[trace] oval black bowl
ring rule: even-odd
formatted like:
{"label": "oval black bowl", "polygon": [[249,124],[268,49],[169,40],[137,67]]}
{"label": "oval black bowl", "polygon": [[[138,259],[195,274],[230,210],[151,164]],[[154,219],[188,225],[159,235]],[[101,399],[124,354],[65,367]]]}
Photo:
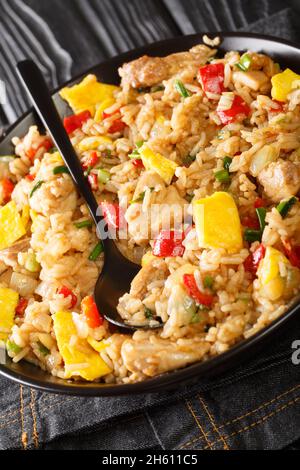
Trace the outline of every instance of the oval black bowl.
{"label": "oval black bowl", "polygon": [[[205,362],[197,363],[183,369],[168,373],[136,384],[116,385],[65,381],[51,376],[38,368],[25,362],[14,364],[8,358],[6,364],[0,366],[0,374],[15,381],[44,391],[63,394],[86,396],[108,396],[149,392],[156,392],[173,388],[177,388],[185,384],[195,382],[203,377],[214,376],[236,367],[263,349],[270,340],[274,340],[277,335],[283,334],[287,326],[293,328],[292,324],[297,321],[297,317],[300,313],[300,305],[294,305],[281,317],[249,339],[241,342],[227,352]],[[298,46],[290,42],[262,35],[235,33],[214,33],[209,36],[220,35],[222,43],[219,49],[221,54],[230,50],[251,50],[265,53],[273,57],[284,67],[289,67],[294,70],[300,72],[300,50]],[[96,66],[67,83],[76,82],[88,73],[94,73],[105,82],[119,84],[119,79],[117,70],[123,63],[134,59],[144,54],[161,56],[189,49],[196,44],[202,42],[203,33],[180,37],[162,41],[122,54]],[[18,120],[8,131],[0,143],[0,155],[12,153],[11,139],[14,136],[23,136],[31,125],[35,123],[40,124],[32,110]],[[53,97],[62,116],[70,112],[66,104],[59,98],[58,93],[54,92]]]}

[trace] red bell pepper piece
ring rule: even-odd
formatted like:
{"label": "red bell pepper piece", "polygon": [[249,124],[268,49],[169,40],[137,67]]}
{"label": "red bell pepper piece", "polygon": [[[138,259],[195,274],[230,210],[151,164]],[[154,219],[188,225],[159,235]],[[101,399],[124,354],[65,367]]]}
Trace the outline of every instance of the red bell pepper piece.
{"label": "red bell pepper piece", "polygon": [[254,205],[255,209],[258,208],[264,207],[266,206],[266,202],[261,198],[260,199],[259,197],[255,199]]}
{"label": "red bell pepper piece", "polygon": [[85,158],[82,164],[83,169],[93,168],[99,161],[99,157],[97,152],[95,151],[93,151]]}
{"label": "red bell pepper piece", "polygon": [[224,85],[224,63],[218,63],[216,64],[209,64],[204,66],[199,69],[199,79],[202,85],[204,91],[216,94],[221,94],[225,90]]}
{"label": "red bell pepper piece", "polygon": [[162,230],[154,241],[153,250],[153,255],[159,257],[174,257],[178,256],[182,257],[186,248],[182,244],[185,237],[185,233],[180,231],[171,230],[171,231],[166,230]]}
{"label": "red bell pepper piece", "polygon": [[221,121],[224,125],[228,124],[237,120],[241,117],[247,117],[250,113],[250,108],[245,102],[239,95],[234,95],[234,98],[232,104],[230,108],[226,110],[217,110],[217,113]]}
{"label": "red bell pepper piece", "polygon": [[260,227],[259,221],[257,217],[256,218],[249,216],[245,216],[241,221],[241,222],[243,226],[248,228],[257,230],[261,228]]}
{"label": "red bell pepper piece", "polygon": [[24,177],[29,181],[34,181],[34,180],[36,176],[35,174],[28,174]]}
{"label": "red bell pepper piece", "polygon": [[7,178],[3,178],[0,182],[0,193],[2,197],[1,198],[4,204],[5,204],[10,201],[12,192],[13,192],[15,186],[14,184],[11,180]]}
{"label": "red bell pepper piece", "polygon": [[291,242],[289,240],[281,238],[283,244],[285,253],[287,257],[293,266],[300,268],[300,246],[293,246]]}
{"label": "red bell pepper piece", "polygon": [[[118,132],[122,132],[126,126],[126,125],[122,120],[121,118],[114,120],[108,130],[108,132],[112,134]],[[120,108],[111,113],[109,113],[103,112],[103,119],[105,119],[114,115],[120,112]]]}
{"label": "red bell pepper piece", "polygon": [[100,314],[98,310],[94,300],[92,296],[87,296],[82,300],[81,305],[82,313],[85,315],[88,326],[92,328],[96,328],[101,326],[103,324],[104,320],[102,316]]}
{"label": "red bell pepper piece", "polygon": [[284,110],[285,102],[281,102],[277,100],[272,100],[275,105],[276,103],[276,108],[270,108],[270,112],[272,113],[276,113],[283,112]]}
{"label": "red bell pepper piece", "polygon": [[134,159],[133,158],[132,163],[136,168],[142,168],[140,169],[144,168],[144,166],[143,162],[141,158],[136,158],[138,159]]}
{"label": "red bell pepper piece", "polygon": [[123,211],[117,203],[112,203],[104,201],[100,203],[103,214],[103,218],[104,217],[109,227],[109,228],[114,229],[118,229],[117,230],[124,227],[125,223],[126,223]]}
{"label": "red bell pepper piece", "polygon": [[252,253],[248,256],[244,262],[244,267],[247,272],[250,272],[255,275],[257,271],[260,261],[264,258],[266,250],[265,246],[261,243],[258,248]]}
{"label": "red bell pepper piece", "polygon": [[84,122],[91,118],[91,114],[89,110],[87,110],[77,114],[65,117],[64,120],[64,126],[67,133],[70,134],[76,130],[76,129],[81,128]]}
{"label": "red bell pepper piece", "polygon": [[26,309],[28,305],[28,300],[22,297],[20,297],[18,304],[15,311],[16,316],[21,317],[23,316]]}
{"label": "red bell pepper piece", "polygon": [[71,300],[70,307],[71,308],[72,308],[76,306],[77,302],[77,296],[73,293],[71,289],[70,290],[67,286],[63,286],[58,289],[57,293],[63,295],[65,298],[70,297],[70,302]]}
{"label": "red bell pepper piece", "polygon": [[37,148],[31,148],[26,151],[26,154],[29,159],[33,161],[35,157],[37,152],[42,148],[44,148],[46,152],[52,148],[53,147],[53,143],[52,142],[49,138],[45,138],[38,146]]}
{"label": "red bell pepper piece", "polygon": [[183,279],[183,283],[190,297],[191,297],[195,300],[197,304],[203,305],[209,308],[212,304],[214,299],[213,295],[202,293],[198,288],[195,278],[193,274],[184,274]]}
{"label": "red bell pepper piece", "polygon": [[88,180],[92,190],[95,191],[98,189],[98,176],[94,173],[92,173],[88,175]]}

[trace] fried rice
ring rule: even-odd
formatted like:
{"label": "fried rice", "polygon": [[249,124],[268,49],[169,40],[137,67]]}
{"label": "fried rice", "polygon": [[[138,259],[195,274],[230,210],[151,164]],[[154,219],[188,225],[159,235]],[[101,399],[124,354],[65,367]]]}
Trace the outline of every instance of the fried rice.
{"label": "fried rice", "polygon": [[[292,87],[284,101],[274,99],[271,79],[281,73],[280,67],[268,56],[249,51],[244,55],[232,50],[220,58],[216,49],[199,44],[189,51],[162,58],[143,57],[120,68],[121,85],[109,90],[109,99],[91,103],[91,97],[76,89],[79,96],[75,106],[66,93],[62,93],[78,116],[88,108],[88,114],[69,129],[70,138],[82,163],[98,201],[116,209],[115,215],[124,222],[115,224],[118,248],[129,258],[143,265],[128,291],[119,301],[118,312],[129,324],[162,323],[161,328],[125,335],[111,329],[92,303],[93,288],[103,265],[103,254],[87,208],[71,179],[49,137],[40,134],[36,126],[32,126],[24,137],[14,137],[15,155],[0,161],[1,181],[9,181],[14,185],[8,197],[5,184],[1,188],[1,210],[13,202],[26,230],[17,240],[7,242],[0,252],[0,303],[8,305],[8,292],[15,300],[12,324],[8,326],[3,319],[8,307],[0,311],[0,336],[14,362],[26,360],[63,379],[102,381],[108,383],[132,383],[211,358],[254,334],[281,316],[299,291],[300,269],[300,206],[297,197],[300,187],[300,82]],[[236,209],[239,221],[235,228],[241,240],[234,249],[227,249],[226,244],[205,242],[207,233],[193,212],[198,203],[204,205],[216,194],[225,208],[227,195]],[[145,148],[148,153],[174,169],[168,181],[157,167],[146,159]],[[229,217],[221,229],[225,241],[233,221]],[[171,240],[174,229],[181,233],[180,241]],[[209,81],[214,70],[218,70],[217,84]],[[240,107],[234,114],[233,101],[240,98]],[[97,78],[89,76],[85,79],[92,87]],[[219,67],[202,70],[206,65]]]}

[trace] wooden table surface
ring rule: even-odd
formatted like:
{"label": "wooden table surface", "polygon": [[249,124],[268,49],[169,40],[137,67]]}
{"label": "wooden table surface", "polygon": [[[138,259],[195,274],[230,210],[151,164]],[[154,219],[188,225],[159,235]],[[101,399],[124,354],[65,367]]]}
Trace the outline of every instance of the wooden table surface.
{"label": "wooden table surface", "polygon": [[0,79],[6,83],[7,99],[0,109],[0,127],[5,127],[25,111],[29,104],[16,76],[15,65],[18,60],[30,57],[37,61],[48,80],[50,86],[55,87],[71,77],[83,71],[104,59],[124,51],[164,38],[197,32],[222,30],[266,32],[295,39],[297,32],[296,26],[290,32],[286,30],[286,18],[290,13],[288,9],[290,0],[120,0],[0,0],[1,13],[0,20]]}

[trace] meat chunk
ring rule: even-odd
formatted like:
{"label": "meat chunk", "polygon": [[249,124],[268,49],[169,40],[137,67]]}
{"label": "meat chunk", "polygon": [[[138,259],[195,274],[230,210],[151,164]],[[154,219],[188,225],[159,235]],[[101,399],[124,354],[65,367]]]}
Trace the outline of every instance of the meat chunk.
{"label": "meat chunk", "polygon": [[292,162],[279,159],[278,161],[270,163],[267,167],[262,170],[258,176],[258,180],[263,187],[266,194],[273,202],[278,202],[289,197],[297,194],[300,189],[300,165]]}
{"label": "meat chunk", "polygon": [[203,45],[197,45],[188,52],[176,53],[163,58],[159,57],[150,57],[146,55],[141,57],[138,59],[125,64],[119,69],[119,73],[122,79],[122,86],[129,85],[134,88],[145,87],[150,87],[163,81],[169,78],[180,71],[180,70],[189,66],[195,67],[195,70],[201,65],[205,64],[208,58],[215,54],[215,50],[209,48]]}

